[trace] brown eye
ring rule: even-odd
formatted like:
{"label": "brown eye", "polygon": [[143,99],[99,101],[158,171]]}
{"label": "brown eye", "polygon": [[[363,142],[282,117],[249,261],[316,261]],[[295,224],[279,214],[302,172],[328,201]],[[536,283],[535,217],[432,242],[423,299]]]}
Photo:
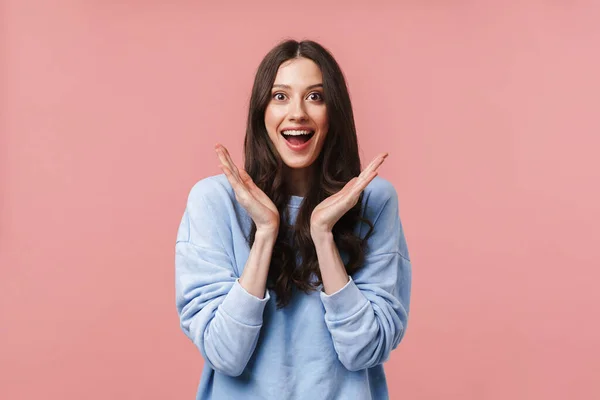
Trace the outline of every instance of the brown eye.
{"label": "brown eye", "polygon": [[275,93],[273,96],[274,99],[279,100],[284,100],[281,98],[276,98],[276,96],[284,96],[283,93]]}
{"label": "brown eye", "polygon": [[314,92],[309,95],[310,96],[317,95],[317,98],[312,98],[312,100],[320,101],[324,99],[323,98],[321,94],[322,93],[316,92]]}

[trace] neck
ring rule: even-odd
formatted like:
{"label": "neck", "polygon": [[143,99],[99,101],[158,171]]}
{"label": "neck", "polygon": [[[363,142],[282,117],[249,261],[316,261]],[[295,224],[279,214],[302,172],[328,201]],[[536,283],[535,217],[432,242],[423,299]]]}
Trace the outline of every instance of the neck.
{"label": "neck", "polygon": [[287,184],[287,187],[290,195],[304,197],[307,195],[309,188],[309,182],[314,170],[314,164],[306,168],[297,169],[284,166],[284,172]]}

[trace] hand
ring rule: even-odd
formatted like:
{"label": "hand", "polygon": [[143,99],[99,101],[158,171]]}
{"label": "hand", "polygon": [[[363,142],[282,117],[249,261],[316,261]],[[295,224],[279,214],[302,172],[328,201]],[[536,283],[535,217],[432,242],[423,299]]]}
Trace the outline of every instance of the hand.
{"label": "hand", "polygon": [[279,211],[267,195],[259,188],[256,185],[246,171],[237,168],[225,147],[218,143],[214,146],[220,162],[219,166],[226,176],[234,190],[237,201],[243,206],[255,223],[258,231],[262,231],[277,234],[280,222]]}
{"label": "hand", "polygon": [[337,222],[343,215],[356,205],[360,195],[369,183],[377,176],[379,167],[384,161],[389,153],[381,153],[363,170],[359,176],[351,179],[340,191],[326,199],[316,206],[311,215],[310,226],[311,234],[330,233]]}

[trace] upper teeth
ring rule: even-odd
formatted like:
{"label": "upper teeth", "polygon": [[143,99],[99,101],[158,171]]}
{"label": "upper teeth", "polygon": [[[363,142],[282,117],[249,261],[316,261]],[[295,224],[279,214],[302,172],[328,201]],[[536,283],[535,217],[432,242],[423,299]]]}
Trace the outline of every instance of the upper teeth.
{"label": "upper teeth", "polygon": [[309,130],[286,130],[281,132],[284,134],[289,135],[307,135],[313,132]]}

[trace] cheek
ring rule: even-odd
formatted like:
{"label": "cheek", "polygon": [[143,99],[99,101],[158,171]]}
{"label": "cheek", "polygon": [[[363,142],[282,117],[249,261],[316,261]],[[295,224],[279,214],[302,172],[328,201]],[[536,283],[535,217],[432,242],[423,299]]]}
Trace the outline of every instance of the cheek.
{"label": "cheek", "polygon": [[277,109],[271,107],[267,107],[265,111],[265,124],[269,133],[276,130],[278,126],[281,122],[282,118],[281,112],[278,112]]}
{"label": "cheek", "polygon": [[316,121],[324,131],[328,130],[328,120],[327,113],[324,111],[317,116]]}
{"label": "cheek", "polygon": [[264,120],[266,129],[270,136],[272,136],[274,130],[275,132],[276,128],[276,123],[275,118],[271,110],[267,109],[265,112],[265,116]]}
{"label": "cheek", "polygon": [[328,118],[326,112],[325,114],[319,122],[319,126],[320,125],[323,132],[320,139],[319,148],[321,148],[324,144],[326,138],[329,134],[329,123]]}

